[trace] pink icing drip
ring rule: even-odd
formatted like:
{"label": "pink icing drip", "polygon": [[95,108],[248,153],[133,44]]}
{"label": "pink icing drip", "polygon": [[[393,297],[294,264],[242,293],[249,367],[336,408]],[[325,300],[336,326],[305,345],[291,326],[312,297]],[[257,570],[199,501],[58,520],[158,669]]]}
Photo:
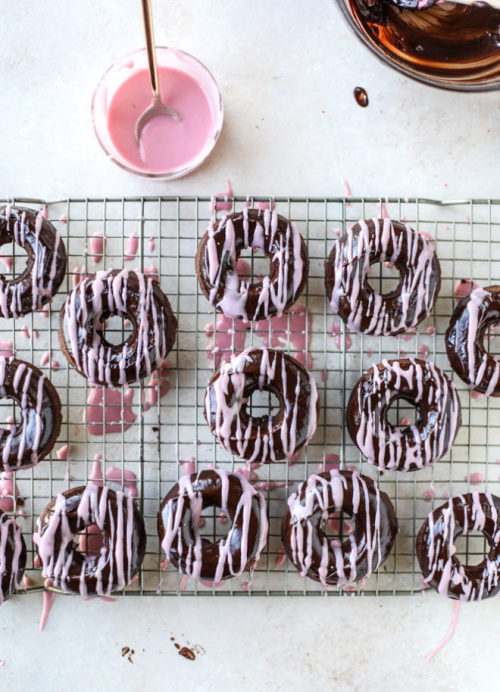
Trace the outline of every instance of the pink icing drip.
{"label": "pink icing drip", "polygon": [[127,243],[124,256],[124,261],[130,261],[134,260],[138,249],[138,236],[135,230],[127,240]]}
{"label": "pink icing drip", "polygon": [[7,271],[10,272],[12,268],[13,259],[11,255],[3,254],[5,253],[0,253],[0,260],[4,265]]}
{"label": "pink icing drip", "polygon": [[159,274],[157,266],[153,264],[152,264],[147,267],[144,268],[144,274],[149,277],[158,282],[159,280]]}
{"label": "pink icing drip", "polygon": [[62,223],[66,223],[68,222],[68,218],[67,214],[61,214],[59,218],[59,221]]}
{"label": "pink icing drip", "polygon": [[[226,179],[226,188],[224,192],[218,192],[212,195],[210,203],[210,213],[212,214],[216,211],[226,211],[230,212],[232,209],[232,202],[228,200],[229,197],[233,197],[233,191],[229,179]],[[224,200],[215,200],[219,197],[224,197]]]}
{"label": "pink icing drip", "polygon": [[278,548],[277,553],[275,564],[276,567],[281,567],[285,562],[287,557],[284,548]]}
{"label": "pink icing drip", "polygon": [[168,378],[170,367],[167,361],[165,361],[158,371],[153,372],[147,385],[143,390],[143,395],[142,399],[143,407],[145,411],[157,404],[158,400],[164,397],[168,393],[170,385]]}
{"label": "pink icing drip", "polygon": [[[332,337],[335,335],[334,341],[335,345],[338,350],[342,350],[342,342],[341,325],[334,320],[331,326],[328,330],[328,334]],[[350,349],[352,345],[352,340],[349,334],[349,329],[347,326],[345,329],[345,346],[346,350]]]}
{"label": "pink icing drip", "polygon": [[418,348],[418,354],[420,358],[425,359],[428,357],[429,353],[429,348],[425,345],[421,344]]}
{"label": "pink icing drip", "polygon": [[101,435],[105,432],[106,434],[124,431],[130,428],[135,420],[136,416],[132,409],[132,405],[134,394],[134,389],[123,390],[123,407],[122,404],[122,390],[106,389],[102,387],[90,388],[87,405],[84,415],[84,422],[87,423],[89,435]]}
{"label": "pink icing drip", "polygon": [[69,455],[70,455],[71,449],[70,445],[66,444],[57,450],[56,454],[58,459],[60,460],[64,460],[68,459]]}
{"label": "pink icing drip", "polygon": [[183,475],[190,475],[196,472],[196,464],[194,458],[195,457],[189,457],[189,458],[185,460],[180,462],[182,465],[182,469]]}
{"label": "pink icing drip", "polygon": [[155,249],[155,240],[153,237],[149,237],[148,240],[148,248],[150,253],[153,253]]}
{"label": "pink icing drip", "polygon": [[14,485],[14,476],[13,472],[3,472],[0,477],[0,511],[9,512],[13,512],[18,495],[17,486]]}
{"label": "pink icing drip", "polygon": [[436,332],[436,328],[433,326],[428,326],[426,329],[427,333],[431,335],[434,335]]}
{"label": "pink icing drip", "polygon": [[274,210],[276,205],[275,204],[274,200],[271,200],[271,202],[265,201],[256,201],[254,205],[256,209],[263,210]]}
{"label": "pink icing drip", "polygon": [[479,287],[479,284],[473,280],[463,279],[456,282],[454,292],[454,298],[461,299],[470,295],[472,291]]}
{"label": "pink icing drip", "polygon": [[456,626],[458,618],[460,602],[456,600],[453,603],[453,614],[449,630],[445,637],[432,652],[428,654],[426,658],[426,662],[430,662],[430,661],[451,639],[455,631]]}
{"label": "pink icing drip", "polygon": [[466,476],[465,475],[464,480],[470,482],[471,485],[478,485],[482,483],[485,479],[484,475],[482,473],[478,472],[474,472],[469,475],[470,476]]}
{"label": "pink icing drip", "polygon": [[342,179],[342,182],[344,190],[344,196],[348,198],[350,198],[352,195],[351,189],[349,183],[344,179]]}
{"label": "pink icing drip", "polygon": [[[221,313],[217,316],[215,332],[210,333],[210,329],[205,332],[210,339],[213,335],[213,338],[206,348],[207,358],[211,361],[214,368],[218,368],[221,362],[228,360],[235,354],[240,353],[244,348],[245,344],[246,332],[250,326],[250,322],[244,322],[239,319],[234,320]],[[233,336],[234,338],[234,347],[233,344]],[[206,325],[211,327],[213,325]]]}
{"label": "pink icing drip", "polygon": [[45,351],[42,355],[40,360],[40,364],[42,367],[46,365],[49,361],[50,359],[50,355],[49,351]]}
{"label": "pink icing drip", "polygon": [[[138,498],[138,485],[137,476],[132,470],[114,467],[106,468],[105,476],[106,480],[117,483],[122,487],[129,491],[128,495],[132,498]],[[94,485],[103,487],[103,475],[101,459],[101,455],[96,454],[94,460],[88,480],[89,485]]]}
{"label": "pink icing drip", "polygon": [[340,457],[337,453],[328,453],[324,455],[323,461],[319,464],[318,471],[319,473],[326,472],[330,471],[334,469],[339,469],[339,465]]}
{"label": "pink icing drip", "polygon": [[311,342],[311,315],[306,312],[306,308],[302,306],[293,306],[287,313],[279,317],[258,321],[255,328],[255,334],[264,341],[264,345],[268,348],[282,348],[286,346],[289,337],[292,354],[296,360],[309,369],[313,366],[312,356],[309,351]]}
{"label": "pink icing drip", "polygon": [[9,341],[0,341],[0,357],[2,357],[9,358],[13,356],[13,343]]}
{"label": "pink icing drip", "polygon": [[105,244],[105,240],[103,236],[102,232],[98,231],[99,232],[94,233],[92,238],[90,240],[90,253],[93,259],[94,264],[99,263],[102,259],[104,252]]}
{"label": "pink icing drip", "polygon": [[39,626],[39,630],[42,631],[44,628],[50,611],[55,599],[56,594],[54,592],[46,591],[46,589],[43,593],[43,601],[42,612]]}

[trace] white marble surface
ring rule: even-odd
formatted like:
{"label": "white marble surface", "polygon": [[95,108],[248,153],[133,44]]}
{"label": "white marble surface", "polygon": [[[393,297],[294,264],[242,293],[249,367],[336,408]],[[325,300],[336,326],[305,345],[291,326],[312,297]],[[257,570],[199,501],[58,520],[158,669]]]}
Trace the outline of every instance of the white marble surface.
{"label": "white marble surface", "polygon": [[[225,100],[226,122],[222,137],[210,160],[191,177],[168,184],[134,178],[106,160],[93,135],[89,112],[91,93],[102,72],[116,57],[143,44],[137,0],[0,2],[4,20],[0,44],[1,133],[0,195],[45,197],[150,194],[206,194],[222,189],[228,176],[237,194],[341,195],[345,177],[356,195],[412,195],[451,198],[499,196],[498,175],[500,114],[497,94],[464,95],[437,91],[410,81],[382,66],[357,41],[330,0],[225,0],[174,0],[154,3],[158,43],[176,45],[203,59],[218,79]],[[42,635],[37,628],[42,599],[38,594],[10,600],[0,611],[0,688],[12,690],[134,690],[179,689],[187,690],[341,689],[471,690],[484,682],[495,689],[496,651],[500,625],[500,601],[462,607],[454,640],[428,665],[424,657],[448,630],[453,605],[429,593],[423,597],[388,599],[188,599],[121,599],[115,604],[58,598]],[[202,645],[207,652],[192,663],[179,656],[170,639],[172,633],[181,645],[188,641]],[[358,84],[369,92],[370,106],[363,110],[355,104],[351,90]],[[135,648],[134,665],[121,656],[122,645]]]}

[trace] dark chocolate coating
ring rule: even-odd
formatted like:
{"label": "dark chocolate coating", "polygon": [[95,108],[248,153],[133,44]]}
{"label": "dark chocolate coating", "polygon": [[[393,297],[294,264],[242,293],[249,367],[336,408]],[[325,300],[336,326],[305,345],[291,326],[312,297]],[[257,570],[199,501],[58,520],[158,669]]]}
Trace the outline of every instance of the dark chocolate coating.
{"label": "dark chocolate coating", "polygon": [[[441,594],[450,598],[468,601],[482,600],[496,595],[500,589],[500,498],[489,493],[473,492],[451,498],[441,506],[429,514],[427,519],[421,527],[416,540],[416,552],[424,580]],[[479,530],[487,540],[491,550],[478,565],[463,565],[457,557],[454,550],[456,536]]]}
{"label": "dark chocolate coating", "polygon": [[[398,526],[394,508],[387,494],[381,491],[372,479],[357,472],[345,471],[331,471],[312,475],[298,487],[298,492],[289,497],[287,509],[282,520],[282,540],[288,557],[301,574],[326,585],[335,585],[355,582],[367,577],[383,563],[389,555],[397,534]],[[325,531],[329,514],[341,512],[345,514],[354,521],[354,530],[335,550]],[[341,505],[337,502],[340,494]],[[297,540],[298,536],[302,537],[302,541]]]}
{"label": "dark chocolate coating", "polygon": [[[399,222],[386,219],[371,219],[358,222],[336,241],[325,264],[325,283],[327,296],[332,308],[353,332],[371,335],[396,335],[414,328],[431,312],[440,289],[440,265],[431,243],[419,233]],[[388,294],[380,295],[368,283],[370,266],[376,263],[390,261],[400,273],[400,284]]]}
{"label": "dark chocolate coating", "polygon": [[[407,359],[384,361],[363,374],[353,389],[348,402],[346,422],[351,438],[370,463],[377,465],[382,470],[414,471],[432,464],[448,452],[455,438],[461,423],[461,411],[459,399],[453,382],[431,362],[412,358]],[[416,407],[418,414],[416,425],[395,428],[388,422],[388,410],[397,399],[403,399]]]}
{"label": "dark chocolate coating", "polygon": [[[8,205],[0,209],[0,246],[11,242],[23,247],[27,254],[26,267],[20,275],[12,279],[7,279],[0,273],[0,315],[6,318],[18,317],[41,309],[58,291],[66,273],[66,252],[64,244],[53,224],[29,208],[19,207],[12,207]],[[42,221],[37,234],[37,216]],[[8,220],[6,214],[9,209],[10,213]]]}
{"label": "dark chocolate coating", "polygon": [[[10,595],[16,593],[18,584],[20,584],[23,577],[26,565],[26,547],[25,542],[19,527],[15,528],[13,520],[10,519],[7,513],[0,510],[0,535],[2,539],[2,543],[0,546],[0,568],[3,563],[3,571],[0,571],[0,587],[1,595],[0,602],[7,600]],[[21,551],[18,558],[17,571],[13,573],[13,565],[16,548],[16,530],[20,533],[19,538],[21,545]],[[5,536],[3,532],[5,524],[9,523]]]}
{"label": "dark chocolate coating", "polygon": [[[485,335],[489,327],[500,324],[500,286],[492,286],[487,288],[473,290],[470,296],[466,297],[459,302],[454,311],[445,337],[447,353],[451,366],[458,376],[474,390],[478,392],[496,397],[500,396],[500,358],[486,352],[484,345]],[[469,349],[469,341],[472,341],[472,355]],[[471,309],[475,315],[475,319],[471,320]]]}
{"label": "dark chocolate coating", "polygon": [[[3,430],[0,439],[0,471],[6,471],[32,468],[50,453],[58,437],[62,422],[61,403],[58,393],[50,381],[40,370],[30,363],[12,358],[0,358],[0,398],[7,398],[16,402],[21,418],[12,436],[10,430]],[[40,416],[37,424],[37,408]],[[39,442],[35,450],[37,437]]]}
{"label": "dark chocolate coating", "polygon": [[[250,348],[227,362],[223,362],[210,379],[205,395],[205,417],[212,432],[227,451],[247,461],[265,463],[284,460],[292,456],[308,443],[315,430],[319,411],[316,383],[304,366],[288,354],[270,349]],[[279,402],[279,411],[272,416],[252,417],[247,411],[247,401],[256,390],[273,392]],[[229,436],[223,432],[221,423],[230,430]],[[244,386],[240,386],[240,374],[244,375]]]}
{"label": "dark chocolate coating", "polygon": [[[308,257],[307,248],[302,237],[298,234],[299,248],[294,243],[291,221],[277,214],[277,228],[267,233],[261,233],[271,212],[267,210],[247,209],[240,212],[228,214],[215,222],[213,233],[218,263],[218,269],[214,282],[210,277],[210,267],[211,255],[208,249],[210,235],[208,230],[204,235],[199,245],[195,261],[200,287],[207,298],[219,311],[225,312],[219,305],[224,296],[227,281],[230,277],[241,285],[236,264],[242,250],[250,248],[259,248],[270,260],[270,272],[265,281],[270,283],[270,293],[280,295],[280,262],[284,260],[283,265],[284,269],[286,300],[283,309],[279,310],[273,301],[263,301],[264,281],[256,281],[248,286],[248,291],[243,310],[237,315],[228,316],[254,321],[265,319],[287,311],[298,298],[306,284],[308,273]],[[234,228],[236,253],[233,259],[228,251],[226,234],[229,220]],[[295,267],[295,255],[299,251],[302,264],[302,275],[299,286],[294,289]],[[260,236],[258,240],[255,232],[258,227]]]}
{"label": "dark chocolate coating", "polygon": [[[67,577],[63,580],[59,580],[53,575],[48,574],[46,577],[65,590],[78,594],[82,594],[80,585],[82,570],[84,565],[85,594],[89,596],[99,595],[96,571],[99,561],[104,557],[106,562],[100,573],[103,593],[115,591],[121,588],[116,582],[117,576],[115,537],[119,526],[119,511],[117,503],[117,494],[107,487],[106,510],[102,534],[103,545],[99,555],[84,555],[79,551],[74,542],[67,547],[65,557],[70,563],[67,569]],[[143,561],[146,548],[146,533],[143,517],[133,501],[133,516],[130,543],[131,553],[128,559],[126,526],[128,517],[128,508],[124,496],[122,521],[123,533],[121,549],[123,553],[123,569],[125,576],[130,568],[131,579],[137,574]],[[96,524],[96,518],[92,510],[88,522],[84,523],[77,514],[86,486],[80,486],[61,493],[65,497],[67,519],[69,531],[74,535],[88,527]],[[38,533],[43,536],[55,511],[57,496],[49,504],[42,513],[38,521]],[[54,563],[56,563],[62,546],[63,533],[59,524],[54,536]],[[99,487],[97,491],[98,502],[101,502],[103,488]],[[49,565],[45,565],[42,560],[44,570],[50,569]],[[40,553],[37,546],[39,558]]]}
{"label": "dark chocolate coating", "polygon": [[[59,335],[60,346],[69,363],[83,376],[88,378],[91,384],[117,387],[133,383],[159,368],[175,342],[177,327],[177,322],[167,297],[161,289],[157,281],[144,276],[144,281],[151,284],[151,294],[142,286],[137,272],[113,270],[102,277],[97,276],[87,277],[68,296],[61,312]],[[105,321],[115,315],[129,319],[132,325],[133,332],[123,344],[112,344],[105,339],[104,332]],[[113,280],[120,275],[124,276],[119,293],[126,310],[119,309],[116,298],[113,294]],[[146,323],[144,331],[140,334],[141,304],[145,299],[145,293],[149,296],[150,303],[145,319]],[[99,311],[94,310],[94,293],[98,293],[101,306]],[[72,334],[76,334],[78,359],[73,351]],[[140,362],[139,372],[137,366]]]}
{"label": "dark chocolate coating", "polygon": [[[249,492],[249,485],[239,473],[225,473],[221,476],[218,471],[209,469],[192,474],[189,478],[193,491],[190,495],[176,483],[162,501],[158,515],[157,524],[160,542],[163,543],[169,524],[178,526],[173,543],[167,555],[167,560],[185,574],[190,574],[197,556],[196,540],[199,535],[198,516],[193,516],[193,505],[198,507],[201,499],[201,510],[210,507],[216,507],[228,512],[228,518],[232,525],[227,540],[230,540],[229,555],[224,564],[220,581],[228,579],[250,567],[259,554],[259,547],[262,543],[263,533],[268,528],[262,525],[261,516],[263,497],[250,486],[252,494],[250,502],[247,528],[245,532],[244,524],[246,513],[242,508],[241,501],[244,492]],[[221,545],[219,540],[212,542],[201,536],[200,570],[197,578],[211,582],[215,582],[220,556]],[[242,562],[241,544],[244,539],[246,546],[246,560]]]}

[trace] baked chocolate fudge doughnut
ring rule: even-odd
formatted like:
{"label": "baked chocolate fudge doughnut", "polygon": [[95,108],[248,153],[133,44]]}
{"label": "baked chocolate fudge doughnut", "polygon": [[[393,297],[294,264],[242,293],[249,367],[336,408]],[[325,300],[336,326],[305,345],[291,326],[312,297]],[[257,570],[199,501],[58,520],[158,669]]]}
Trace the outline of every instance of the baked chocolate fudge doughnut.
{"label": "baked chocolate fudge doughnut", "polygon": [[[37,521],[37,530],[33,536],[42,570],[42,576],[64,591],[79,594],[85,598],[92,595],[107,596],[114,591],[125,588],[137,573],[144,558],[146,546],[146,534],[143,518],[131,497],[120,491],[115,492],[109,488],[89,485],[74,488],[58,494],[45,509]],[[74,543],[75,535],[90,526],[96,526],[102,533],[102,546],[95,554],[89,551],[81,552]]]}
{"label": "baked chocolate fudge doughnut", "polygon": [[[250,347],[221,365],[210,379],[205,395],[205,416],[211,430],[225,450],[249,462],[267,463],[288,459],[308,443],[315,432],[318,417],[319,405],[316,382],[309,372],[294,358],[280,351],[264,348]],[[279,411],[273,415],[254,417],[247,412],[247,401],[256,390],[272,392],[279,399]]]}
{"label": "baked chocolate fudge doughnut", "polygon": [[[394,508],[389,498],[372,479],[357,472],[334,470],[312,475],[288,498],[288,507],[282,521],[282,539],[287,555],[299,573],[325,585],[340,585],[358,581],[368,576],[379,567],[389,556],[398,530],[398,526]],[[342,512],[352,519],[354,526],[353,532],[347,536],[343,543],[330,540],[324,530],[330,514]]]}
{"label": "baked chocolate fudge doughnut", "polygon": [[[304,288],[308,273],[308,255],[306,245],[294,224],[274,211],[245,208],[240,212],[230,214],[211,222],[208,230],[201,240],[196,257],[196,269],[201,289],[213,307],[231,318],[238,318],[248,322],[281,315],[292,306]],[[237,262],[242,251],[250,248],[261,250],[270,260],[270,273],[261,280],[250,283],[238,275]]]}
{"label": "baked chocolate fudge doughnut", "polygon": [[[489,493],[473,492],[451,498],[444,504],[429,514],[417,535],[416,550],[424,581],[434,587],[441,595],[463,601],[478,601],[496,595],[500,589],[500,498]],[[455,538],[475,531],[482,532],[490,547],[489,552],[478,565],[463,565],[456,555]]]}
{"label": "baked chocolate fudge doughnut", "polygon": [[[210,469],[182,477],[163,499],[158,516],[158,531],[162,548],[168,561],[186,575],[215,584],[241,574],[247,569],[252,569],[258,561],[267,539],[268,523],[264,497],[239,473],[229,473],[222,469]],[[231,524],[227,537],[212,542],[200,535],[200,519],[202,511],[208,507],[217,507],[227,516]]]}
{"label": "baked chocolate fudge doughnut", "polygon": [[0,273],[0,315],[5,318],[16,318],[41,309],[44,304],[48,303],[57,292],[64,278],[66,270],[66,250],[59,231],[40,213],[27,208],[17,207],[8,204],[0,209],[0,246],[9,243],[14,243],[24,249],[28,255],[25,270],[18,276],[8,280]]}
{"label": "baked chocolate fudge doughnut", "polygon": [[[70,364],[93,385],[117,387],[133,383],[150,374],[154,370],[160,367],[175,342],[177,326],[177,321],[171,309],[168,299],[156,281],[140,272],[123,269],[100,271],[93,276],[85,278],[68,296],[62,309],[59,334],[60,347]],[[117,316],[131,320],[133,332],[124,343],[114,345],[107,341],[104,334],[106,319]]]}
{"label": "baked chocolate fudge doughnut", "polygon": [[463,381],[467,383],[473,390],[489,396],[500,396],[500,357],[487,353],[484,344],[485,334],[489,327],[500,323],[500,286],[492,286],[485,288],[475,288],[470,295],[459,302],[454,311],[446,335],[446,347],[449,360],[453,369]]}
{"label": "baked chocolate fudge doughnut", "polygon": [[0,510],[0,605],[20,588],[26,564],[26,548],[21,529],[13,517],[9,517],[7,513]]}
{"label": "baked chocolate fudge doughnut", "polygon": [[0,359],[0,398],[12,399],[17,405],[21,420],[11,426],[11,430],[2,430],[0,437],[0,471],[11,471],[31,468],[50,453],[59,435],[62,419],[60,399],[53,385],[41,371],[31,364],[11,357],[6,359],[3,355]]}
{"label": "baked chocolate fudge doughnut", "polygon": [[[431,362],[411,358],[398,360],[384,360],[363,374],[352,391],[347,408],[347,426],[352,439],[369,462],[381,470],[396,471],[411,471],[420,469],[434,463],[448,452],[452,445],[461,423],[461,407],[454,383],[438,368]],[[388,410],[397,399],[402,399],[415,406],[419,415],[416,424],[402,427],[391,425],[388,420]]]}
{"label": "baked chocolate fudge doughnut", "polygon": [[[413,329],[430,314],[440,289],[440,266],[432,243],[421,234],[400,222],[375,218],[368,220],[361,220],[337,239],[325,265],[325,276],[326,292],[332,311],[340,316],[351,331],[377,336],[396,335]],[[377,262],[391,262],[400,273],[400,283],[396,289],[383,296],[373,289],[368,282],[370,267]]]}

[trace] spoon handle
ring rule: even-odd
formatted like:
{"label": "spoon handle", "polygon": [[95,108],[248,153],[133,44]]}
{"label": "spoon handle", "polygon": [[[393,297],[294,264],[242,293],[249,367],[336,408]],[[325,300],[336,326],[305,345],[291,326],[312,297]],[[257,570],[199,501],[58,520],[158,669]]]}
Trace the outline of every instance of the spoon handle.
{"label": "spoon handle", "polygon": [[147,53],[151,85],[154,98],[159,98],[159,89],[157,68],[155,48],[153,24],[150,0],[141,0],[141,5]]}

